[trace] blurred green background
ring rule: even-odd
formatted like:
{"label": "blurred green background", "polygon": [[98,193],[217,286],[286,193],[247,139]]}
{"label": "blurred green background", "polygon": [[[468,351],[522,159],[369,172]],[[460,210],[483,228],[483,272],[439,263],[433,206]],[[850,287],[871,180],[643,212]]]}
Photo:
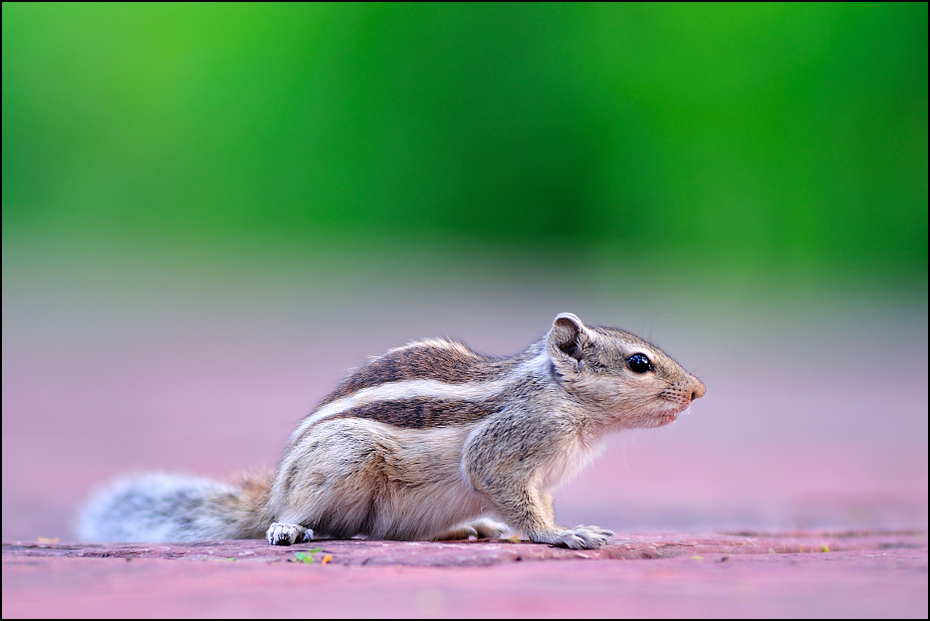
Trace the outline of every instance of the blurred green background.
{"label": "blurred green background", "polygon": [[36,4],[2,3],[2,230],[5,260],[42,256],[163,257],[195,264],[248,257],[331,257],[336,261],[400,255],[548,262],[608,273],[646,269],[665,278],[697,277],[739,283],[889,283],[927,291],[927,3],[514,4]]}
{"label": "blurred green background", "polygon": [[68,536],[68,520],[91,487],[129,468],[185,470],[215,476],[275,461],[295,422],[366,357],[416,338],[447,335],[493,355],[517,352],[546,332],[557,312],[573,311],[590,323],[623,327],[659,344],[705,382],[709,393],[677,424],[637,436],[565,490],[565,522],[629,528],[804,526],[927,528],[927,3],[657,4],[2,4],[3,537]]}

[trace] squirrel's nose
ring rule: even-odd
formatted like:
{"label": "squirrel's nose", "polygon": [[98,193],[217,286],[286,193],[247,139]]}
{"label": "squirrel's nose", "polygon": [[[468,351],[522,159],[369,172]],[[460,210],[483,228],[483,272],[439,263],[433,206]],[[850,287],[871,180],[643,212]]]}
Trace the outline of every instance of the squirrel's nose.
{"label": "squirrel's nose", "polygon": [[692,401],[705,395],[706,389],[703,383],[695,377],[695,382],[692,387],[691,396],[691,401]]}

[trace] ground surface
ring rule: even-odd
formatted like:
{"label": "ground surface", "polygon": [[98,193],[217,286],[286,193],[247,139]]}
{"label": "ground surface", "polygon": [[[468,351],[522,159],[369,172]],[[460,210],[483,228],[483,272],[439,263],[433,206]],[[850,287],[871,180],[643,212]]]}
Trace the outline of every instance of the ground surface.
{"label": "ground surface", "polygon": [[[457,543],[322,541],[282,549],[254,541],[209,542],[193,545],[70,545],[39,543],[3,544],[3,616],[194,616],[415,617],[419,616],[540,617],[592,616],[855,617],[926,617],[927,605],[927,532],[842,532],[834,533],[671,535],[637,536],[614,541],[599,551],[571,551],[524,543],[475,542]],[[311,561],[298,559],[301,551],[315,550]]]}
{"label": "ground surface", "polygon": [[[470,282],[372,280],[361,293],[318,280],[246,279],[224,284],[134,271],[106,276],[18,271],[3,262],[3,616],[302,616],[500,616],[927,617],[928,452],[927,447],[927,302],[902,304],[857,299],[829,303],[781,299],[740,306],[648,290],[611,298],[564,283],[557,288],[520,279]],[[704,381],[709,391],[673,426],[618,434],[609,440],[604,455],[555,495],[557,520],[564,525],[595,524],[618,532],[608,547],[596,552],[575,552],[522,543],[406,543],[323,541],[286,549],[258,542],[207,542],[192,546],[74,545],[74,515],[95,487],[130,471],[169,470],[223,478],[241,469],[273,467],[293,426],[339,381],[346,369],[364,363],[365,357],[419,337],[445,335],[460,338],[482,352],[512,354],[538,337],[561,311],[573,311],[587,321],[623,326],[658,343]],[[313,563],[297,562],[296,552],[320,547]]]}

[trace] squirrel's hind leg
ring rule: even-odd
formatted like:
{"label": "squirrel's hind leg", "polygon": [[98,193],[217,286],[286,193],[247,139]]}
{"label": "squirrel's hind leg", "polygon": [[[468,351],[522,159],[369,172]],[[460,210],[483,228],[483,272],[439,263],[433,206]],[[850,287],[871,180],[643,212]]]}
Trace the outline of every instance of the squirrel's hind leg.
{"label": "squirrel's hind leg", "polygon": [[509,531],[509,527],[502,523],[487,518],[483,518],[472,522],[466,522],[440,534],[434,539],[438,541],[459,540],[464,540],[473,537],[480,539],[489,538],[496,539],[501,537]]}

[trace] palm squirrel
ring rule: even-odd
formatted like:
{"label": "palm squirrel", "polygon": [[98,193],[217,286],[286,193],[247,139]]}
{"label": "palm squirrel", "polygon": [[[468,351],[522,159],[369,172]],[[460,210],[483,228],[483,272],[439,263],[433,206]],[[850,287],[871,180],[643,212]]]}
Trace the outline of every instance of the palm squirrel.
{"label": "palm squirrel", "polygon": [[431,338],[393,349],[352,373],[297,426],[275,475],[246,478],[233,485],[197,478],[152,473],[122,480],[96,495],[83,511],[78,530],[81,539],[91,541],[182,541],[265,537],[271,544],[286,545],[321,537],[413,540],[500,536],[509,528],[523,533],[530,541],[577,548],[600,548],[613,533],[595,526],[562,527],[555,523],[550,491],[577,473],[603,450],[605,434],[619,429],[667,425],[706,392],[703,384],[658,348],[632,334],[616,328],[588,326],[572,313],[561,313],[542,339],[512,357],[482,356],[459,342]]}

